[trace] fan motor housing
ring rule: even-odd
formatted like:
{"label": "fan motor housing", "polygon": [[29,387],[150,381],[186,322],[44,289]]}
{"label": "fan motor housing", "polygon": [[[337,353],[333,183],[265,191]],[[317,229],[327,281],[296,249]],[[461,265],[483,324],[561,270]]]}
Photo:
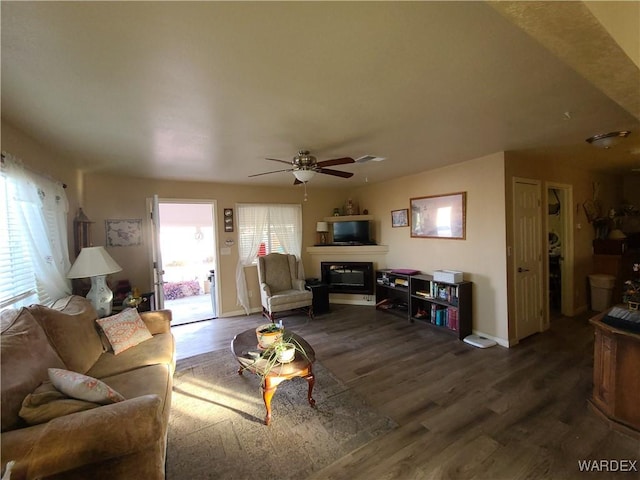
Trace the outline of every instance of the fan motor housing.
{"label": "fan motor housing", "polygon": [[315,167],[316,161],[316,157],[312,156],[309,151],[305,150],[300,150],[297,155],[293,159],[293,163],[295,168],[300,169],[310,169]]}

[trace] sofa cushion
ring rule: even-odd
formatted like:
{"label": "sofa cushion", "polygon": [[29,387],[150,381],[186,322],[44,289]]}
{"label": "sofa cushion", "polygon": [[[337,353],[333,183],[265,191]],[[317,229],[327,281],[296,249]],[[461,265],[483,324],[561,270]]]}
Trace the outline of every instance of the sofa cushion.
{"label": "sofa cushion", "polygon": [[162,401],[161,411],[166,429],[170,410],[173,379],[173,371],[168,364],[158,364],[140,368],[127,372],[103,378],[102,380],[111,387],[121,393],[125,398],[130,399],[144,395],[153,394],[157,395]]}
{"label": "sofa cushion", "polygon": [[125,399],[123,396],[101,381],[97,379],[75,372],[62,369],[50,368],[48,371],[49,377],[55,388],[72,398],[103,404],[116,403]]}
{"label": "sofa cushion", "polygon": [[112,348],[115,355],[120,353],[143,342],[153,338],[146,325],[142,320],[137,310],[132,308],[128,308],[117,314],[109,317],[98,319],[96,321],[106,336]]}
{"label": "sofa cushion", "polygon": [[82,373],[86,373],[97,360],[103,352],[103,347],[95,323],[97,314],[90,301],[83,297],[71,296],[58,301],[50,308],[39,305],[28,307],[47,334],[49,341],[65,364],[67,369]]}
{"label": "sofa cushion", "polygon": [[65,368],[63,362],[51,346],[44,331],[36,321],[28,309],[24,308],[19,311],[4,311],[0,316],[0,372],[2,381],[1,386],[1,432],[19,427],[22,423],[18,415],[24,398],[31,393],[44,381],[48,378],[48,368]]}
{"label": "sofa cushion", "polygon": [[50,381],[43,383],[32,393],[25,398],[20,409],[19,416],[29,425],[35,425],[47,422],[51,419],[77,412],[86,410],[100,406],[98,403],[89,402],[68,397],[63,393],[56,389]]}
{"label": "sofa cushion", "polygon": [[272,310],[278,307],[289,306],[289,308],[297,308],[303,306],[307,306],[311,305],[313,297],[313,293],[309,291],[287,290],[289,291],[284,291],[272,296],[267,300]]}
{"label": "sofa cushion", "polygon": [[174,338],[171,333],[153,335],[153,338],[142,343],[117,355],[112,352],[104,352],[95,364],[86,374],[101,379],[105,377],[118,374],[151,365],[160,364],[169,365],[173,373],[175,366],[175,347]]}

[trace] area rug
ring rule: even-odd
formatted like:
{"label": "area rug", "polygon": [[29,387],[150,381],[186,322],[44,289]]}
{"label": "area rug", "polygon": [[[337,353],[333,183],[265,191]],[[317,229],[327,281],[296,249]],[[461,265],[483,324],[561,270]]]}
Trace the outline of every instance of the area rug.
{"label": "area rug", "polygon": [[313,392],[317,407],[311,408],[307,400],[308,383],[303,379],[296,378],[280,384],[272,401],[272,420],[269,426],[264,425],[265,409],[260,390],[260,377],[248,372],[238,375],[238,365],[231,351],[224,349],[179,361],[176,369],[170,418],[167,457],[167,476],[168,480],[189,479],[303,479],[397,426],[394,421],[378,413],[327,370],[318,360],[314,364],[315,386]]}

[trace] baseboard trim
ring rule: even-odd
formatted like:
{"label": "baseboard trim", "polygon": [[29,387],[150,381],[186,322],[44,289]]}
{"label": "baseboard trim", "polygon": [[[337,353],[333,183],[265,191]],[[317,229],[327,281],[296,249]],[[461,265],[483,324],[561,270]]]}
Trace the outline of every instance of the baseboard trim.
{"label": "baseboard trim", "polygon": [[[236,310],[234,311],[230,311],[222,314],[217,318],[223,318],[241,316],[247,315],[245,311],[243,310]],[[260,307],[256,307],[249,310],[249,314],[260,313],[262,312],[262,308]]]}
{"label": "baseboard trim", "polygon": [[334,296],[334,294],[329,294],[329,300],[330,304],[358,305],[363,306],[375,306],[375,301],[374,297],[369,296],[372,300],[367,300],[361,297],[353,296],[357,298],[347,298]]}

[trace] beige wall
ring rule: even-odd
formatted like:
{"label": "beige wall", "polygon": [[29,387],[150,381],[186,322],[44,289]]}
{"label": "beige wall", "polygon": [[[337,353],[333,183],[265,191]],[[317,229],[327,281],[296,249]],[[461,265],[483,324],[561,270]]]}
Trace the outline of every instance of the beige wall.
{"label": "beige wall", "polygon": [[[303,190],[299,187],[277,188],[190,182],[166,181],[89,173],[80,176],[64,157],[53,153],[26,136],[3,124],[2,139],[4,149],[24,160],[27,165],[67,183],[71,207],[69,221],[70,225],[80,203],[93,223],[94,245],[105,245],[105,219],[147,219],[147,199],[157,193],[161,199],[216,200],[217,206],[218,245],[222,246],[227,237],[237,240],[236,235],[223,233],[221,209],[247,202],[298,203],[303,204],[303,262],[307,272],[317,271],[314,261],[305,249],[316,242],[315,222],[332,214],[333,208],[343,206],[348,197],[357,200],[361,210],[366,208],[375,218],[375,237],[379,244],[390,245],[385,265],[396,268],[414,268],[427,272],[444,267],[465,271],[465,279],[474,282],[473,320],[475,330],[503,341],[508,338],[505,266],[505,235],[504,161],[501,153],[401,179],[354,189],[317,189],[310,185],[308,189],[308,202],[303,202]],[[391,228],[390,210],[409,207],[409,198],[458,191],[467,191],[467,240],[410,239],[409,228]],[[142,246],[109,248],[109,252],[124,270],[112,276],[112,281],[126,278],[144,290],[151,289],[150,251],[148,223],[144,221],[144,242]],[[221,291],[219,310],[222,316],[242,313],[236,303],[235,273],[237,258],[237,241],[228,256],[220,255],[217,276]],[[255,268],[247,268],[248,287],[252,294],[251,307],[259,311],[260,305]]]}
{"label": "beige wall", "polygon": [[[428,273],[441,267],[465,271],[465,279],[474,282],[473,319],[474,331],[493,337],[503,344],[510,342],[509,333],[516,331],[509,317],[510,266],[506,253],[510,240],[510,202],[512,177],[521,177],[572,185],[574,209],[574,284],[576,312],[587,307],[587,279],[592,270],[592,241],[595,233],[583,213],[582,202],[593,197],[593,182],[600,184],[600,201],[605,212],[612,207],[618,207],[624,197],[636,205],[640,204],[638,181],[634,178],[621,179],[563,167],[549,161],[529,158],[523,153],[500,153],[400,179],[355,188],[333,189],[317,189],[310,185],[308,202],[303,202],[303,191],[301,187],[278,188],[191,182],[165,181],[90,173],[80,176],[64,156],[56,153],[3,122],[2,127],[2,149],[22,158],[27,166],[66,183],[70,206],[69,226],[80,204],[93,222],[94,245],[105,245],[104,220],[109,219],[147,218],[147,200],[155,193],[163,199],[215,200],[217,204],[218,245],[222,246],[228,237],[236,240],[230,255],[220,255],[217,276],[221,290],[220,313],[226,315],[242,313],[236,304],[235,271],[238,258],[236,234],[224,234],[221,210],[245,202],[298,203],[303,204],[303,262],[307,273],[318,270],[306,248],[316,242],[315,223],[352,198],[375,218],[375,237],[378,243],[389,246],[385,264],[392,268],[414,268]],[[409,198],[467,191],[466,240],[419,239],[410,237],[409,228],[391,228],[390,210],[409,208]],[[110,253],[125,269],[114,276],[113,281],[126,278],[144,290],[151,289],[149,234],[148,224],[144,222],[144,244],[139,247],[110,248]],[[252,308],[258,310],[260,306],[255,268],[247,268],[248,286],[252,294]]]}
{"label": "beige wall", "polygon": [[[147,200],[156,194],[163,200],[175,199],[182,200],[215,200],[217,207],[218,246],[223,248],[225,239],[232,239],[236,242],[230,249],[230,255],[221,255],[218,249],[218,266],[216,272],[216,280],[220,290],[219,315],[226,316],[243,313],[236,303],[235,273],[238,260],[237,233],[224,233],[222,214],[223,208],[234,208],[236,203],[292,203],[303,204],[303,260],[305,271],[311,271],[310,258],[304,249],[316,242],[315,222],[331,213],[336,198],[346,198],[346,192],[332,189],[315,189],[312,184],[308,186],[308,201],[303,201],[303,187],[259,187],[255,186],[157,180],[90,173],[84,176],[85,192],[85,212],[95,223],[93,233],[96,244],[105,245],[105,219],[147,219]],[[146,291],[151,289],[152,282],[150,266],[150,240],[149,223],[144,220],[144,242],[141,246],[108,248],[109,253],[124,268],[123,272],[113,275],[114,280],[126,278],[134,285]],[[246,271],[248,289],[251,293],[251,308],[257,311],[261,310],[256,268],[250,266]]]}
{"label": "beige wall", "polygon": [[[386,261],[388,268],[411,268],[430,273],[437,269],[453,269],[463,271],[465,280],[473,281],[473,330],[492,337],[505,344],[508,337],[507,325],[506,270],[506,252],[504,177],[504,154],[498,153],[458,164],[382,183],[363,187],[355,192],[354,197],[378,219],[376,237],[380,243],[390,246]],[[466,240],[410,238],[410,228],[391,228],[391,210],[409,208],[410,198],[467,191],[466,220]]]}
{"label": "beige wall", "polygon": [[[517,177],[542,181],[542,189],[545,190],[545,182],[553,182],[572,186],[573,206],[574,267],[573,272],[574,314],[587,309],[588,299],[588,275],[593,273],[592,244],[595,234],[593,226],[588,222],[583,207],[583,202],[594,197],[594,184],[599,184],[599,193],[598,197],[604,216],[610,208],[618,207],[622,199],[622,179],[618,177],[598,174],[584,170],[563,167],[552,160],[533,159],[524,153],[508,152],[506,156],[506,196],[509,200],[512,195],[512,178]],[[509,263],[508,268],[509,287],[511,292],[513,264]],[[507,214],[507,232],[511,232],[511,216]],[[546,232],[543,227],[542,245],[547,245]],[[507,212],[511,211],[511,203],[508,199]],[[507,241],[510,246],[512,242],[510,233]],[[544,275],[549,273],[545,264]],[[549,302],[545,294],[545,302]],[[513,323],[511,331],[515,331]]]}

